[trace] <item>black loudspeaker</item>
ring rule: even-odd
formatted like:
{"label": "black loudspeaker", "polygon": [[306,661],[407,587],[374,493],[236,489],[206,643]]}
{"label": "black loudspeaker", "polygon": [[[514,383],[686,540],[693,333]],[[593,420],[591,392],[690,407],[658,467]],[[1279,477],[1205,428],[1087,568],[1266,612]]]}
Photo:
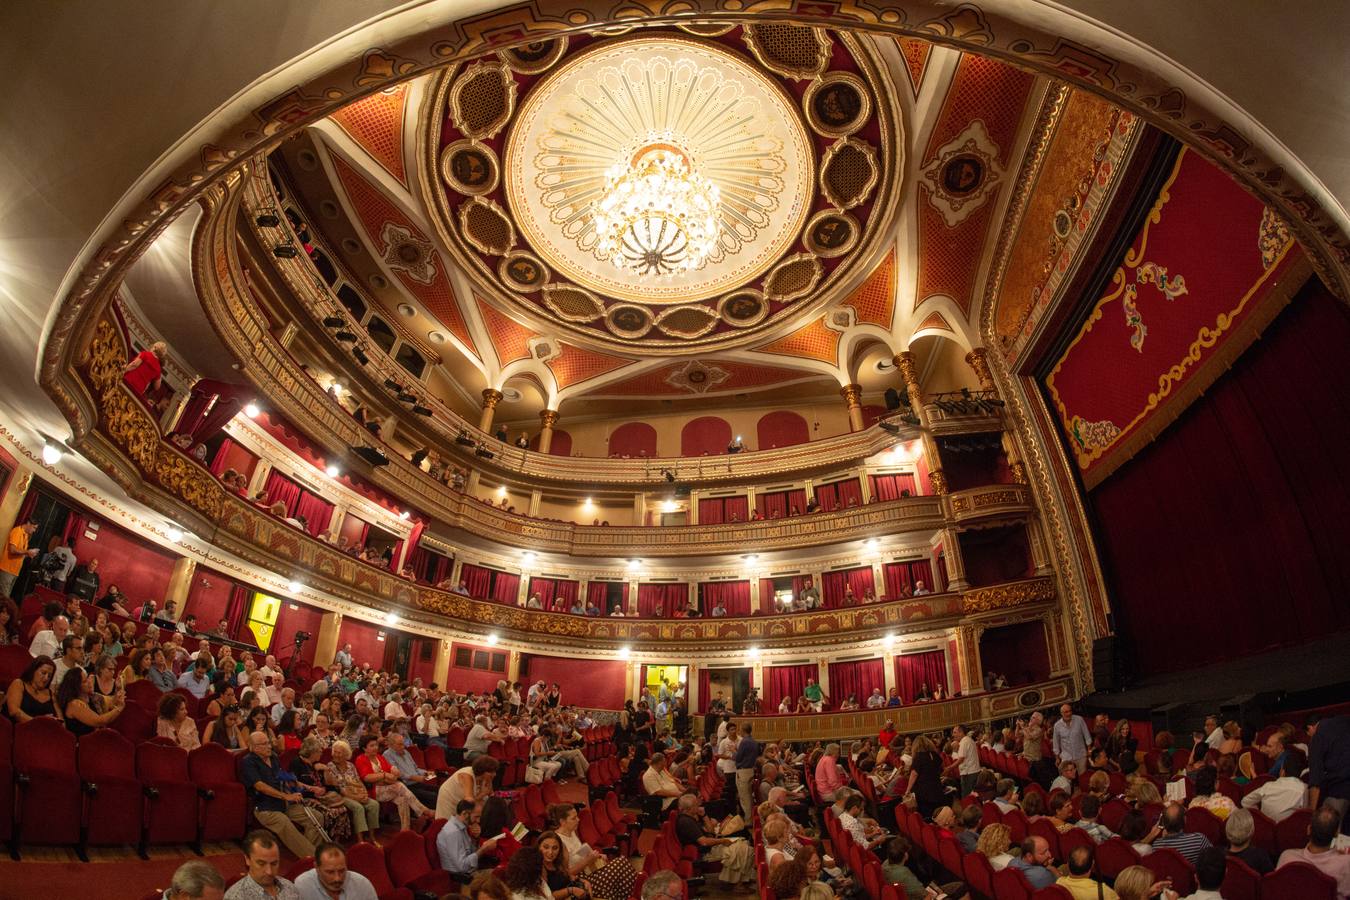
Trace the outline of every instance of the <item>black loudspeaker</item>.
{"label": "black loudspeaker", "polygon": [[674,495],[676,498],[687,499],[690,497],[691,491],[691,487],[687,484],[677,484],[674,489]]}
{"label": "black loudspeaker", "polygon": [[1095,640],[1093,644],[1093,666],[1095,690],[1099,692],[1115,692],[1123,689],[1126,676],[1121,643],[1116,636],[1106,636]]}
{"label": "black loudspeaker", "polygon": [[893,411],[901,408],[901,403],[899,393],[895,388],[888,388],[884,394],[884,399],[885,405],[888,411]]}
{"label": "black loudspeaker", "polygon": [[387,457],[377,449],[370,447],[358,447],[352,449],[352,453],[373,466],[381,466],[388,465],[389,461]]}

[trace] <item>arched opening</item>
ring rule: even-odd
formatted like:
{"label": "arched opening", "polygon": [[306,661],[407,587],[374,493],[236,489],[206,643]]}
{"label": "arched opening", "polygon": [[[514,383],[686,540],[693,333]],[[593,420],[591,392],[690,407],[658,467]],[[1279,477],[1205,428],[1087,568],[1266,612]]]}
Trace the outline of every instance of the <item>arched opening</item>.
{"label": "arched opening", "polygon": [[756,426],[757,448],[762,450],[791,446],[808,442],[810,438],[809,426],[805,418],[796,412],[781,410],[768,413],[761,417]]}
{"label": "arched opening", "polygon": [[716,416],[704,416],[692,420],[684,425],[681,431],[681,456],[698,456],[724,453],[732,438],[732,428],[726,420]]}

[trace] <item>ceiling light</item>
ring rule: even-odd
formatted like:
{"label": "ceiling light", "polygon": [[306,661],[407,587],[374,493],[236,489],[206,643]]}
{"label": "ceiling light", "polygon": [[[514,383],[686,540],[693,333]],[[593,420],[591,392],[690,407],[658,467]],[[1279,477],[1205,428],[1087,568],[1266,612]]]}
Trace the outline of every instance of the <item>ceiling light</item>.
{"label": "ceiling light", "polygon": [[747,648],[747,656],[754,658],[759,656],[760,650],[758,646],[754,645]]}
{"label": "ceiling light", "polygon": [[627,659],[631,657],[632,650],[630,646],[624,644],[619,651],[619,657],[622,659]]}
{"label": "ceiling light", "polygon": [[397,613],[393,611],[390,611],[385,614],[384,619],[385,623],[392,625],[398,623],[398,617]]}
{"label": "ceiling light", "polygon": [[646,145],[638,149],[629,161],[617,164],[608,171],[601,197],[590,206],[597,238],[594,252],[597,256],[638,275],[664,276],[701,268],[719,243],[720,191],[696,169],[686,152],[673,143],[673,134],[652,133]]}
{"label": "ceiling light", "polygon": [[402,510],[399,514],[399,518],[406,521],[410,516],[410,512],[407,510]]}
{"label": "ceiling light", "polygon": [[288,590],[292,593],[298,593],[302,591],[304,587],[303,583],[293,580],[288,583]]}
{"label": "ceiling light", "polygon": [[496,492],[498,497],[506,497],[506,489],[504,485],[498,487]]}
{"label": "ceiling light", "polygon": [[336,478],[340,476],[341,472],[340,468],[336,465],[329,464],[325,470],[327,475],[331,478]]}
{"label": "ceiling light", "polygon": [[627,561],[627,566],[628,570],[633,571],[637,570],[640,565],[640,559],[631,559]]}
{"label": "ceiling light", "polygon": [[758,554],[750,554],[743,557],[745,563],[752,564],[758,561]]}
{"label": "ceiling light", "polygon": [[586,497],[584,500],[582,505],[589,508],[589,507],[593,506],[593,499],[590,497]]}
{"label": "ceiling light", "polygon": [[172,542],[176,543],[182,540],[184,535],[181,529],[177,528],[176,526],[170,525],[165,532],[167,538]]}
{"label": "ceiling light", "polygon": [[896,639],[896,635],[892,632],[885,634],[884,641],[885,646],[888,650],[894,646]]}
{"label": "ceiling light", "polygon": [[247,418],[254,419],[259,415],[261,411],[257,404],[252,401],[245,405],[244,410],[243,410]]}
{"label": "ceiling light", "polygon": [[61,462],[64,455],[64,449],[57,443],[52,441],[48,441],[43,444],[41,452],[41,456],[43,463],[49,466],[54,466]]}
{"label": "ceiling light", "polygon": [[879,545],[878,539],[874,538],[869,538],[864,542],[864,546],[869,550],[875,551]]}
{"label": "ceiling light", "polygon": [[491,646],[495,646],[499,643],[499,638],[498,634],[494,632],[495,633],[490,633],[487,637],[487,643]]}
{"label": "ceiling light", "polygon": [[536,556],[533,552],[529,551],[524,551],[522,555],[522,559],[524,563],[528,564],[534,562]]}
{"label": "ceiling light", "polygon": [[667,513],[674,512],[677,508],[677,503],[673,500],[667,500],[662,502],[662,510]]}

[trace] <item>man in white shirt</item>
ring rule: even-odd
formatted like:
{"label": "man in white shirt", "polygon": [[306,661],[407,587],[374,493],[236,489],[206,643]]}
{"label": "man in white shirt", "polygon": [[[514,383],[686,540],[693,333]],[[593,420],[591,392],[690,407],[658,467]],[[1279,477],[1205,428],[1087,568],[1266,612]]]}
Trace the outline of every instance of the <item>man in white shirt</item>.
{"label": "man in white shirt", "polygon": [[1206,717],[1204,725],[1205,743],[1212,749],[1217,750],[1226,738],[1216,717],[1211,715]]}
{"label": "man in white shirt", "polygon": [[55,671],[51,683],[51,687],[54,692],[59,687],[67,672],[77,668],[82,669],[84,664],[84,655],[83,642],[75,634],[67,634],[62,640],[59,650],[59,655],[55,660]]}
{"label": "man in white shirt", "polygon": [[282,717],[286,711],[294,708],[295,692],[292,688],[287,687],[282,689],[280,702],[272,706],[270,713],[273,724],[279,724]]}
{"label": "man in white shirt", "polygon": [[916,580],[913,592],[913,596],[920,596],[927,595],[931,593],[929,589],[927,589],[923,580]]}
{"label": "man in white shirt", "polygon": [[475,718],[475,723],[466,736],[464,745],[466,762],[471,762],[477,757],[487,752],[490,741],[502,741],[506,736],[495,731],[491,730],[488,718],[482,714]]}
{"label": "man in white shirt", "polygon": [[1286,763],[1281,776],[1259,786],[1242,797],[1241,804],[1244,808],[1259,807],[1262,813],[1273,821],[1278,822],[1286,818],[1296,810],[1308,807],[1308,785],[1295,774],[1305,767],[1305,758],[1301,751],[1292,748],[1287,751]]}
{"label": "man in white shirt", "polygon": [[642,784],[648,795],[662,797],[662,811],[668,809],[683,793],[683,786],[668,772],[668,762],[664,753],[658,752],[651,755],[648,769],[642,774]]}
{"label": "man in white shirt", "polygon": [[315,866],[297,877],[294,884],[301,900],[378,900],[373,884],[361,873],[348,870],[344,850],[339,844],[325,842],[315,849]]}
{"label": "man in white shirt", "polygon": [[1195,863],[1195,874],[1198,889],[1183,900],[1223,900],[1220,890],[1226,874],[1227,856],[1221,848],[1211,847],[1201,852]]}
{"label": "man in white shirt", "polygon": [[736,770],[734,759],[736,747],[739,741],[737,726],[733,723],[727,723],[725,734],[718,742],[716,753],[718,772],[731,781],[734,790],[734,778]]}
{"label": "man in white shirt", "polygon": [[265,658],[265,664],[259,670],[264,677],[264,682],[267,693],[267,705],[272,706],[280,701],[280,685],[284,680],[284,676],[278,665],[274,655],[268,654]]}
{"label": "man in white shirt", "polygon": [[1073,713],[1072,705],[1065,703],[1060,708],[1061,718],[1055,722],[1052,732],[1052,747],[1057,759],[1063,762],[1071,761],[1076,764],[1077,771],[1081,772],[1085,770],[1087,759],[1087,752],[1092,742],[1091,734],[1083,718]]}
{"label": "man in white shirt", "polygon": [[55,660],[61,656],[61,646],[64,639],[69,633],[69,620],[63,615],[57,615],[51,622],[51,628],[40,631],[35,635],[30,645],[30,654],[34,657],[45,655]]}
{"label": "man in white shirt", "polygon": [[953,728],[953,737],[959,742],[954,758],[958,765],[958,772],[960,776],[962,797],[970,795],[975,789],[977,778],[981,769],[977,746],[974,739],[964,725],[958,725]]}
{"label": "man in white shirt", "polygon": [[866,703],[867,709],[873,709],[884,708],[886,705],[886,699],[879,688],[874,688]]}

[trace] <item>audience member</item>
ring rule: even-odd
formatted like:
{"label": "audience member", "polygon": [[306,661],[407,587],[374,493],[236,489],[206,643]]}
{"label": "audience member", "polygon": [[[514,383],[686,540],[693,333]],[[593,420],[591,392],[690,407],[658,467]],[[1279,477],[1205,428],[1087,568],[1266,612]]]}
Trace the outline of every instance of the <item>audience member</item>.
{"label": "audience member", "polygon": [[1246,809],[1239,809],[1230,814],[1224,824],[1224,833],[1229,845],[1228,854],[1239,859],[1259,874],[1264,875],[1274,869],[1274,861],[1264,848],[1252,846],[1251,842],[1254,832],[1254,821],[1251,812]]}
{"label": "audience member", "polygon": [[1077,900],[1118,900],[1118,896],[1114,890],[1091,877],[1093,865],[1093,847],[1080,845],[1073,848],[1068,854],[1067,867],[1067,874],[1060,876],[1055,882]]}
{"label": "audience member", "polygon": [[1323,806],[1313,813],[1308,829],[1308,843],[1302,848],[1285,850],[1279,857],[1277,869],[1294,862],[1307,863],[1335,880],[1337,893],[1342,900],[1350,896],[1350,855],[1336,851],[1333,847],[1341,826],[1341,815],[1331,806]]}
{"label": "audience member", "polygon": [[271,832],[262,829],[249,832],[243,839],[243,849],[247,874],[224,894],[226,900],[300,900],[300,896],[294,884],[277,873],[281,870],[279,849]]}
{"label": "audience member", "polygon": [[1287,751],[1281,751],[1282,765],[1280,772],[1271,780],[1254,788],[1242,797],[1241,806],[1246,809],[1259,808],[1264,815],[1276,822],[1282,821],[1296,810],[1308,807],[1308,786],[1298,775],[1304,768],[1304,754],[1295,747]]}
{"label": "audience member", "polygon": [[1048,843],[1043,837],[1031,836],[1022,841],[1020,856],[1010,861],[1008,867],[1020,870],[1034,890],[1039,890],[1052,884],[1057,880],[1057,875],[1050,867],[1052,860],[1052,852]]}
{"label": "audience member", "polygon": [[1210,842],[1202,833],[1185,831],[1185,809],[1181,804],[1173,802],[1167,805],[1164,810],[1160,826],[1154,828],[1153,832],[1154,838],[1150,841],[1146,840],[1154,849],[1167,848],[1175,850],[1194,866],[1200,852],[1212,846]]}
{"label": "audience member", "polygon": [[326,842],[315,848],[314,866],[297,877],[294,884],[301,900],[378,900],[372,882],[362,874],[348,869],[345,852],[341,845],[331,842]]}

